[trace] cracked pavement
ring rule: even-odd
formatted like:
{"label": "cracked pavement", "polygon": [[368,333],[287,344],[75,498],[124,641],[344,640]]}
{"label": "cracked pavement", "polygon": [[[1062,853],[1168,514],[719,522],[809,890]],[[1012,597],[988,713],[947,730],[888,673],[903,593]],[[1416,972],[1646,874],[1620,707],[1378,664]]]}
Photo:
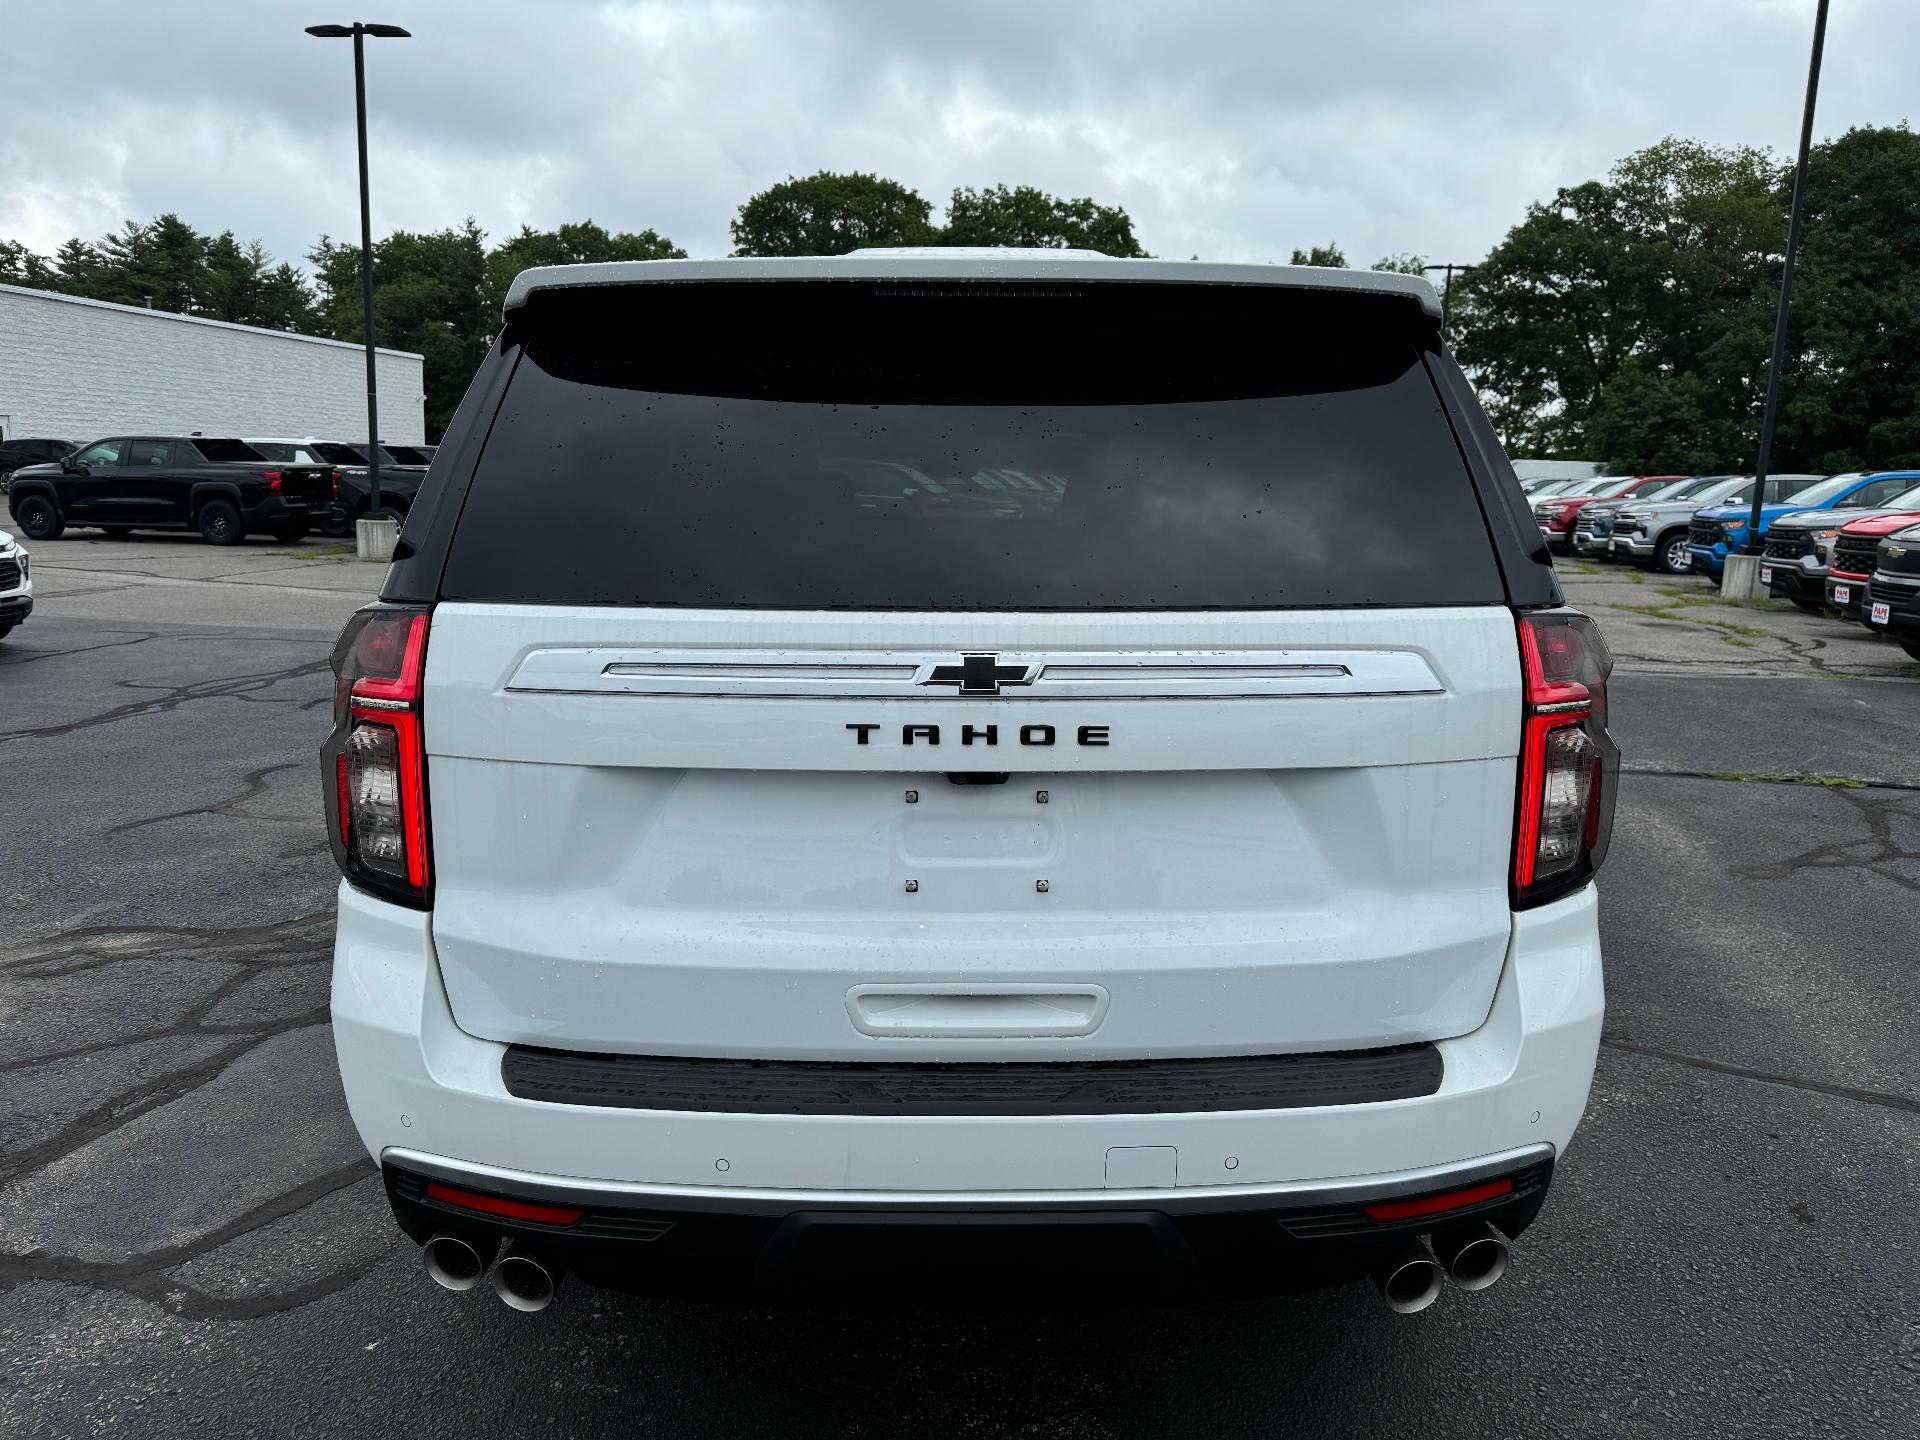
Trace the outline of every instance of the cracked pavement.
{"label": "cracked pavement", "polygon": [[1620,655],[1612,716],[1629,764],[1602,898],[1611,1013],[1587,1120],[1504,1284],[1403,1321],[1362,1290],[1190,1309],[875,1315],[665,1304],[571,1287],[539,1318],[432,1287],[394,1228],[338,1094],[325,1013],[334,877],[320,828],[315,753],[326,723],[325,657],[338,622],[377,584],[376,567],[169,541],[36,546],[39,610],[0,655],[0,1432],[10,1437],[205,1434],[891,1435],[906,1432],[1055,1436],[1328,1434],[1872,1436],[1912,1433],[1920,1407],[1920,1247],[1910,1218],[1920,1200],[1920,974],[1920,692],[1898,652],[1796,612],[1635,599],[1654,582],[1566,570],[1570,599],[1595,609]]}

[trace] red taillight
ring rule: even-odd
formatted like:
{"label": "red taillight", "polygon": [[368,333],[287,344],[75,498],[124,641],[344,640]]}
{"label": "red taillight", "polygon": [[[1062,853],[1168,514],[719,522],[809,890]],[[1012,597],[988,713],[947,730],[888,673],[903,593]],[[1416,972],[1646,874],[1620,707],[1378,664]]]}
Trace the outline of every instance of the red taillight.
{"label": "red taillight", "polygon": [[335,648],[335,728],[327,749],[333,765],[335,824],[331,838],[339,865],[351,881],[416,906],[426,903],[431,877],[427,779],[422,726],[424,666],[430,619],[424,609],[373,607],[353,617]]}
{"label": "red taillight", "polygon": [[277,470],[268,470],[262,473],[268,484],[270,490],[276,493],[282,491],[282,473]]}
{"label": "red taillight", "polygon": [[340,472],[336,469],[329,471],[329,476],[332,492],[332,498],[337,501],[339,497],[339,490]]}
{"label": "red taillight", "polygon": [[1606,682],[1612,664],[1593,621],[1575,612],[1559,611],[1523,615],[1517,624],[1525,693],[1512,873],[1512,898],[1516,908],[1542,903],[1583,883],[1600,867],[1609,840],[1617,755],[1606,729]]}
{"label": "red taillight", "polygon": [[1514,1189],[1512,1179],[1501,1179],[1469,1188],[1415,1199],[1363,1206],[1364,1212],[1372,1219],[1378,1221],[1393,1221],[1416,1218],[1461,1209],[1511,1194]]}
{"label": "red taillight", "polygon": [[428,1199],[474,1211],[513,1219],[560,1226],[574,1224],[585,1215],[584,1209],[524,1202],[462,1190],[436,1182],[430,1182],[426,1190]]}

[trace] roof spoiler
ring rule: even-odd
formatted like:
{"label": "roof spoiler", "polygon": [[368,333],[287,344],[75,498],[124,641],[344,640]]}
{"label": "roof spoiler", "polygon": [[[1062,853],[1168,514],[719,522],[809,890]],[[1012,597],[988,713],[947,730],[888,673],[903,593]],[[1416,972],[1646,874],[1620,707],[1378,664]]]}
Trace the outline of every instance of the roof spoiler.
{"label": "roof spoiler", "polygon": [[998,250],[863,250],[839,257],[747,258],[607,262],[532,268],[521,272],[512,283],[503,307],[506,314],[522,307],[537,290],[658,283],[806,281],[1088,282],[1266,286],[1398,296],[1416,304],[1430,317],[1441,318],[1440,297],[1425,277],[1391,272],[1320,267],[1119,259],[1075,251],[1016,249]]}

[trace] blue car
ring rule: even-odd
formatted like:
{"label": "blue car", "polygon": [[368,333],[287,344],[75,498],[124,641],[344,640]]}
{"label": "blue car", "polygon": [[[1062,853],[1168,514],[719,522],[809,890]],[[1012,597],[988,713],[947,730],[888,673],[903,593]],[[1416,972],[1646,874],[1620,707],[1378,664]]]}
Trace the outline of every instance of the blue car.
{"label": "blue car", "polygon": [[[1855,492],[1873,483],[1874,476],[1864,473],[1852,473],[1832,476],[1790,475],[1768,476],[1767,499],[1761,510],[1760,535],[1764,536],[1769,525],[1779,516],[1800,511],[1842,508]],[[1716,506],[1696,512],[1691,521],[1688,546],[1693,571],[1720,578],[1729,550],[1744,550],[1748,543],[1747,528],[1751,520],[1751,503]]]}

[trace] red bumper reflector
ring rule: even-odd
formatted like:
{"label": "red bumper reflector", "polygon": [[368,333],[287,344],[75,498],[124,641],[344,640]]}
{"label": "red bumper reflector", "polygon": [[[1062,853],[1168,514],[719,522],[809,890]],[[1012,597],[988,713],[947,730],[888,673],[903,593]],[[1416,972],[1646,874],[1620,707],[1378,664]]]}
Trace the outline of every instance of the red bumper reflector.
{"label": "red bumper reflector", "polygon": [[1512,1179],[1501,1179],[1466,1189],[1403,1201],[1397,1201],[1364,1206],[1364,1212],[1372,1219],[1378,1221],[1397,1221],[1460,1209],[1513,1193]]}
{"label": "red bumper reflector", "polygon": [[462,1208],[512,1219],[552,1225],[570,1225],[577,1222],[586,1213],[583,1209],[524,1202],[479,1194],[432,1182],[427,1185],[427,1198]]}

